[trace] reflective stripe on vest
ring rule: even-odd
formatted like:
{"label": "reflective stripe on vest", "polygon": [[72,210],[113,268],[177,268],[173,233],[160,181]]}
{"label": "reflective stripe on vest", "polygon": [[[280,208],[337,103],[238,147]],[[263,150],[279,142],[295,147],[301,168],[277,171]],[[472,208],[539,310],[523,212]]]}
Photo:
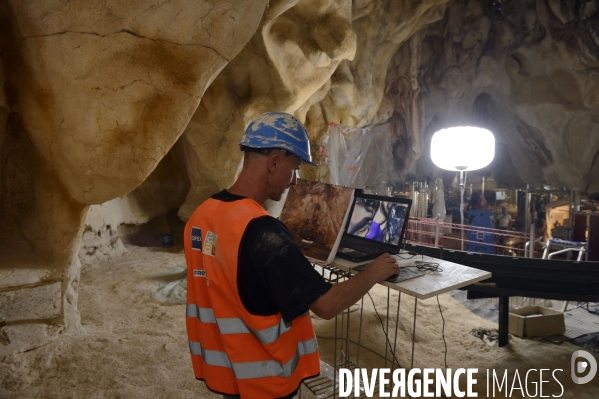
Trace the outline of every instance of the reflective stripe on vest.
{"label": "reflective stripe on vest", "polygon": [[200,322],[207,323],[216,323],[216,319],[213,312],[212,308],[200,308],[196,306],[198,305],[192,304],[187,304],[186,309],[186,317],[192,317],[199,318]]}
{"label": "reflective stripe on vest", "polygon": [[222,351],[209,350],[202,348],[201,343],[197,342],[189,341],[189,345],[191,354],[197,355],[203,358],[204,363],[211,365],[224,367],[228,368],[232,368],[230,362],[226,353]]}
{"label": "reflective stripe on vest", "polygon": [[[231,203],[208,198],[193,214],[186,225],[184,236],[184,244],[188,273],[186,320],[188,339],[195,377],[206,381],[207,386],[216,391],[245,398],[268,399],[290,395],[305,379],[319,374],[320,365],[315,335],[310,316],[295,318],[290,325],[285,324],[281,313],[263,316],[249,313],[243,304],[236,287],[240,245],[247,227],[252,220],[268,216],[265,210],[252,199],[241,199]],[[199,242],[209,244],[207,250],[199,248]]]}
{"label": "reflective stripe on vest", "polygon": [[305,341],[298,342],[297,350],[293,358],[284,364],[278,362],[273,360],[265,361],[235,363],[231,363],[226,353],[222,351],[207,350],[203,348],[199,342],[189,341],[190,352],[194,355],[197,355],[202,357],[205,364],[224,367],[233,369],[236,379],[246,379],[268,377],[288,377],[292,375],[296,368],[299,362],[300,356],[314,353],[318,350],[316,338]]}
{"label": "reflective stripe on vest", "polygon": [[250,328],[239,318],[215,318],[212,308],[200,308],[194,304],[187,304],[186,313],[187,317],[194,317],[203,323],[217,323],[220,334],[239,334],[250,333],[263,344],[268,344],[274,342],[284,333],[290,330],[292,324],[286,324],[282,318],[278,325],[262,330],[255,330]]}

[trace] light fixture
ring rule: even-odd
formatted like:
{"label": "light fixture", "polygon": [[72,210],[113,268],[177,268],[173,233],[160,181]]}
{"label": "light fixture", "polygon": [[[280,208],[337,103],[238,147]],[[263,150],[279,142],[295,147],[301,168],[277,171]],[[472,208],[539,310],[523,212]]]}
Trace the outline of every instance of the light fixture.
{"label": "light fixture", "polygon": [[[494,157],[495,151],[495,140],[493,135],[489,130],[477,127],[467,126],[458,126],[440,130],[433,135],[431,142],[431,158],[434,164],[443,169],[451,171],[458,171],[460,174],[460,213],[462,227],[464,223],[463,212],[463,202],[465,183],[465,177],[464,172],[476,170],[480,169],[490,164]],[[462,251],[463,249],[463,226],[462,228]]]}

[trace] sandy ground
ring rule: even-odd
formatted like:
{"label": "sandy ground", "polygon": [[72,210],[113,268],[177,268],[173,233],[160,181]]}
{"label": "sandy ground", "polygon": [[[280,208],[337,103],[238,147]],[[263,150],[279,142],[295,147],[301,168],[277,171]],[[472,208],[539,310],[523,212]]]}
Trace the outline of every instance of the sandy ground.
{"label": "sandy ground", "polygon": [[[0,398],[221,398],[206,389],[204,384],[194,379],[186,340],[183,305],[166,305],[151,298],[159,283],[146,277],[184,263],[182,248],[147,248],[128,246],[123,255],[83,265],[79,290],[79,307],[81,314],[82,330],[62,334],[59,339],[33,351],[13,355],[0,360]],[[447,366],[451,368],[478,368],[476,391],[480,397],[487,397],[485,370],[494,369],[498,374],[508,370],[509,387],[516,383],[510,397],[524,397],[514,376],[517,369],[524,387],[526,371],[537,368],[529,374],[528,387],[530,398],[536,395],[534,382],[539,380],[538,369],[563,369],[555,374],[561,385],[552,378],[550,372],[544,373],[543,395],[567,398],[599,398],[599,375],[587,385],[575,385],[570,378],[570,360],[572,353],[580,348],[567,343],[557,345],[538,339],[513,339],[508,347],[500,348],[483,342],[471,334],[472,328],[497,328],[494,323],[476,316],[448,295],[441,295],[439,299],[445,322],[445,339],[447,343]],[[444,366],[445,358],[441,316],[436,298],[418,302],[414,367],[440,368]],[[366,296],[361,307],[356,306],[350,316],[350,341],[361,341],[359,364],[363,367],[384,367],[385,339],[379,318],[374,311],[370,298]],[[402,295],[399,316],[396,357],[402,367],[410,367],[414,298]],[[322,360],[333,365],[335,322],[314,319]],[[379,287],[370,292],[386,329],[387,325],[387,288]],[[389,327],[394,332],[396,318],[397,294],[391,293]],[[350,344],[349,357],[355,363],[358,352],[356,344]],[[302,391],[302,398],[314,397],[305,386]],[[338,317],[338,331],[342,331],[341,323],[347,321]],[[358,337],[362,312],[362,336]],[[495,397],[507,397],[497,392]],[[337,342],[338,355],[341,342]]]}

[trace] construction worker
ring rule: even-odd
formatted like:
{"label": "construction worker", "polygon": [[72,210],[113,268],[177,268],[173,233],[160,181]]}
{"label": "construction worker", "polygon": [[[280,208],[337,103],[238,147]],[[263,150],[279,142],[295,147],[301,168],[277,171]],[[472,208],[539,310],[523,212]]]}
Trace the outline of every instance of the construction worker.
{"label": "construction worker", "polygon": [[330,319],[359,300],[374,285],[399,272],[396,260],[387,254],[376,259],[367,269],[348,281],[332,284],[324,280],[303,255],[286,227],[263,209],[262,205],[267,199],[279,200],[286,189],[295,183],[301,162],[312,164],[308,134],[305,128],[294,116],[280,112],[269,112],[258,117],[250,123],[240,143],[244,156],[243,167],[237,180],[230,188],[214,195],[198,207],[186,225],[184,240],[188,276],[186,324],[195,378],[206,381],[207,388],[228,398],[290,398],[296,394],[303,380],[320,374],[320,364],[316,339],[308,309],[321,318]]}

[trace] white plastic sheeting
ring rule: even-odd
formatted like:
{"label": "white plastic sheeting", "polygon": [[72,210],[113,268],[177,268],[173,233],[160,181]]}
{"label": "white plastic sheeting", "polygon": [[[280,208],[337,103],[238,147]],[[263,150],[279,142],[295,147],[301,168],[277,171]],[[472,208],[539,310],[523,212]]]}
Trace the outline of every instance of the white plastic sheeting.
{"label": "white plastic sheeting", "polygon": [[186,304],[187,280],[187,269],[186,265],[179,265],[170,268],[163,272],[147,276],[147,279],[158,280],[159,288],[152,296],[155,300],[168,304]]}
{"label": "white plastic sheeting", "polygon": [[433,218],[439,217],[443,222],[445,218],[446,210],[444,195],[444,186],[442,178],[436,178],[434,183],[433,190],[434,206],[433,204],[432,214]]}
{"label": "white plastic sheeting", "polygon": [[393,167],[392,146],[388,131],[388,125],[383,125],[372,128],[354,128],[331,122],[319,151],[322,160],[328,166],[330,173],[329,182],[338,185],[360,189],[365,189],[369,191],[387,195],[391,194],[389,176]]}

